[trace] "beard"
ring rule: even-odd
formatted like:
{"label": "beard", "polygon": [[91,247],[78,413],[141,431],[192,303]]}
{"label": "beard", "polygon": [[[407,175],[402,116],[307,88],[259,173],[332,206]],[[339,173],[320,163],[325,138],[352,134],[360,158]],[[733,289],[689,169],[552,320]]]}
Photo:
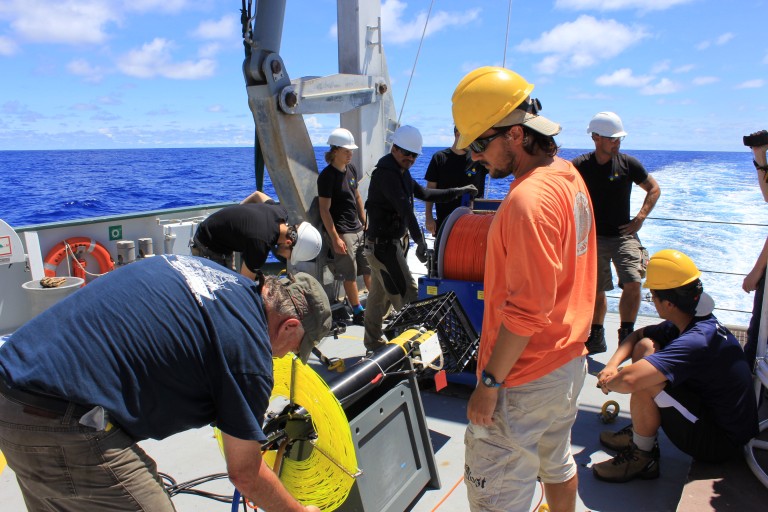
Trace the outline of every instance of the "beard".
{"label": "beard", "polygon": [[511,153],[505,153],[506,161],[504,161],[498,166],[492,164],[484,160],[480,162],[487,168],[492,179],[503,179],[514,173],[517,163],[515,155]]}

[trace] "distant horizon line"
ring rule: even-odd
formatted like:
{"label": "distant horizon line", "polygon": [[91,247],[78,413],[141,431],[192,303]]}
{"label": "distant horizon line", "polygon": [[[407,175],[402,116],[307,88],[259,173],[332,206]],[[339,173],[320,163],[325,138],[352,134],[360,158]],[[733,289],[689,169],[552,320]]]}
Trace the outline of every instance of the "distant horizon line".
{"label": "distant horizon line", "polygon": [[[167,147],[135,147],[113,148],[86,148],[28,149],[0,149],[0,152],[19,152],[58,151],[124,151],[147,150],[201,150],[224,149],[253,149],[252,146],[199,146],[183,147],[169,146]],[[725,153],[740,153],[749,151],[728,150],[677,149],[646,149],[622,148],[621,152],[641,151],[660,152],[658,151],[675,152]],[[577,148],[561,147],[560,150],[568,150],[589,152],[595,150],[592,148]],[[448,146],[422,146],[426,149],[448,149]],[[326,149],[329,147],[328,146],[313,146],[314,149]]]}

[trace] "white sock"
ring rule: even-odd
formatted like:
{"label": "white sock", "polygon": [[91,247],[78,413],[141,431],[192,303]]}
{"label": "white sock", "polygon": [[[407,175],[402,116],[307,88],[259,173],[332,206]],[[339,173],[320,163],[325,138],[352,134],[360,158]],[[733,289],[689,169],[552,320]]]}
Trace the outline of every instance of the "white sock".
{"label": "white sock", "polygon": [[652,451],[654,446],[656,442],[656,436],[641,436],[633,430],[633,441],[636,446],[641,450],[649,452]]}

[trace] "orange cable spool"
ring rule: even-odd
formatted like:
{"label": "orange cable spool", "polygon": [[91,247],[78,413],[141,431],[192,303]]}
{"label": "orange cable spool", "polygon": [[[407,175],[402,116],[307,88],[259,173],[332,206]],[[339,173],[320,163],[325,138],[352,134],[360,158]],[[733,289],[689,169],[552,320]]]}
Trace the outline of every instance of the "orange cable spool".
{"label": "orange cable spool", "polygon": [[443,257],[444,266],[443,277],[448,279],[477,282],[483,282],[488,232],[494,216],[490,214],[467,214],[458,218],[452,228],[445,246]]}

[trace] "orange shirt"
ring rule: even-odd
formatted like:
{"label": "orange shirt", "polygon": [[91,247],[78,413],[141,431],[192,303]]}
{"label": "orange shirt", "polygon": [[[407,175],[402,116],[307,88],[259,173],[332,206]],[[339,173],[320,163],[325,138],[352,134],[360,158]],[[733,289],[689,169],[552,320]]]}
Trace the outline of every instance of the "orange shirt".
{"label": "orange shirt", "polygon": [[596,293],[596,246],[594,216],[588,191],[580,175],[570,162],[557,158],[558,164],[567,163],[567,170],[550,167],[540,167],[513,181],[489,228],[484,281],[484,314],[478,360],[478,373],[485,367],[492,353],[501,323],[512,333],[530,337],[530,341],[504,382],[505,387],[520,385],[540,378],[586,352],[584,342],[588,339]]}

